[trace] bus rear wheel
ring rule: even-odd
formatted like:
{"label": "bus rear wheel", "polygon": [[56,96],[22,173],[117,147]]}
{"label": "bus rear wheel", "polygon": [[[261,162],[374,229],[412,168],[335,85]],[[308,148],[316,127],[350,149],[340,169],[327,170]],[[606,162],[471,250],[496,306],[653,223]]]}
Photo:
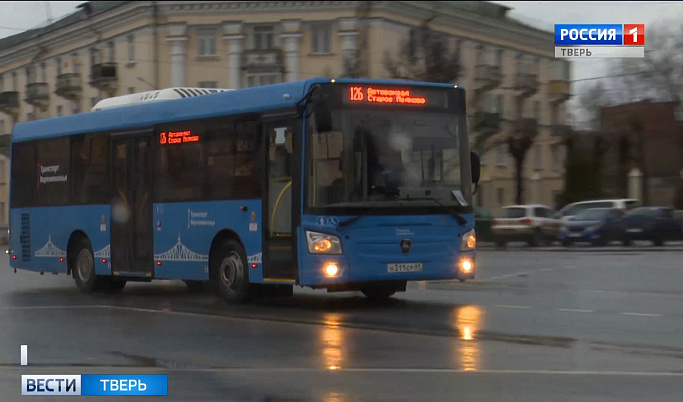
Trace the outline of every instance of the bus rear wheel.
{"label": "bus rear wheel", "polygon": [[234,240],[226,240],[220,247],[212,260],[211,265],[212,280],[219,295],[227,302],[233,304],[243,303],[249,300],[252,295],[252,287],[249,282],[249,276],[246,252],[241,244]]}
{"label": "bus rear wheel", "polygon": [[90,293],[98,289],[98,279],[96,273],[93,252],[90,243],[86,238],[81,238],[74,248],[75,253],[72,258],[70,258],[71,271],[77,286],[82,293]]}
{"label": "bus rear wheel", "polygon": [[368,285],[360,289],[363,294],[371,301],[375,302],[387,300],[397,292],[397,288],[390,284],[371,284],[373,285]]}

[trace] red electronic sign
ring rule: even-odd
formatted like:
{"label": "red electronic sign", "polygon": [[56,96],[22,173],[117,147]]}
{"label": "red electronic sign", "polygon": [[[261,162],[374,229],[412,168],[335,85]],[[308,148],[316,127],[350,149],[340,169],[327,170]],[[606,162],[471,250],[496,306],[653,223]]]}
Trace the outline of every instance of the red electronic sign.
{"label": "red electronic sign", "polygon": [[385,88],[358,86],[349,86],[349,96],[348,100],[352,102],[363,102],[377,104],[410,105],[427,105],[427,97],[415,96],[411,94],[411,89]]}
{"label": "red electronic sign", "polygon": [[199,142],[201,136],[197,135],[192,135],[192,132],[188,130],[189,131],[183,131],[171,132],[173,131],[165,132],[161,132],[159,140],[160,144],[176,144],[192,142]]}

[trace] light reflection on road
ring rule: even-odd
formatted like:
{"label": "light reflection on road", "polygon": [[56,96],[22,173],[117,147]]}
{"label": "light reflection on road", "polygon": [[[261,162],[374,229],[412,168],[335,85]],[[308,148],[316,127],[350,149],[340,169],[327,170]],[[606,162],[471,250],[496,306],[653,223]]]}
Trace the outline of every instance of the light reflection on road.
{"label": "light reflection on road", "polygon": [[456,364],[459,369],[467,371],[477,371],[480,367],[480,345],[476,338],[476,332],[482,327],[483,311],[479,306],[473,305],[456,307],[453,312],[453,323],[454,327],[459,333],[459,339],[462,341],[457,343],[455,352]]}
{"label": "light reflection on road", "polygon": [[343,335],[339,325],[341,321],[341,316],[336,313],[326,313],[323,317],[324,325],[321,330],[321,346],[323,363],[324,367],[330,370],[337,370],[341,368],[344,361]]}

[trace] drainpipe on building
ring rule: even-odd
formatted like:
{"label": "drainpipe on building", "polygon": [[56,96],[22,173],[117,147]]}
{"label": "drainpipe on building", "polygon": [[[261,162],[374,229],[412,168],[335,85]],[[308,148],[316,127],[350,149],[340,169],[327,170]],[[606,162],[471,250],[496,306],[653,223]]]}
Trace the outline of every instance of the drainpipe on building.
{"label": "drainpipe on building", "polygon": [[159,54],[158,31],[158,8],[157,1],[152,1],[153,21],[153,30],[154,52],[154,89],[157,90],[159,89]]}

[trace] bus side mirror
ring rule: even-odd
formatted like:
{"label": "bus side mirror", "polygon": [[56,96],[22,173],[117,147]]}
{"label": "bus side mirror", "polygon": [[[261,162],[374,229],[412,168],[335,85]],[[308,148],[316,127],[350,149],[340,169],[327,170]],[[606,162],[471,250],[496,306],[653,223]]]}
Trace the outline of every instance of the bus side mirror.
{"label": "bus side mirror", "polygon": [[471,169],[472,183],[477,185],[480,179],[480,160],[477,154],[473,152],[470,153],[471,165]]}
{"label": "bus side mirror", "polygon": [[328,132],[332,131],[332,115],[328,105],[326,94],[322,93],[320,89],[317,89],[312,93],[310,101],[312,105],[312,109],[317,131],[320,133]]}

